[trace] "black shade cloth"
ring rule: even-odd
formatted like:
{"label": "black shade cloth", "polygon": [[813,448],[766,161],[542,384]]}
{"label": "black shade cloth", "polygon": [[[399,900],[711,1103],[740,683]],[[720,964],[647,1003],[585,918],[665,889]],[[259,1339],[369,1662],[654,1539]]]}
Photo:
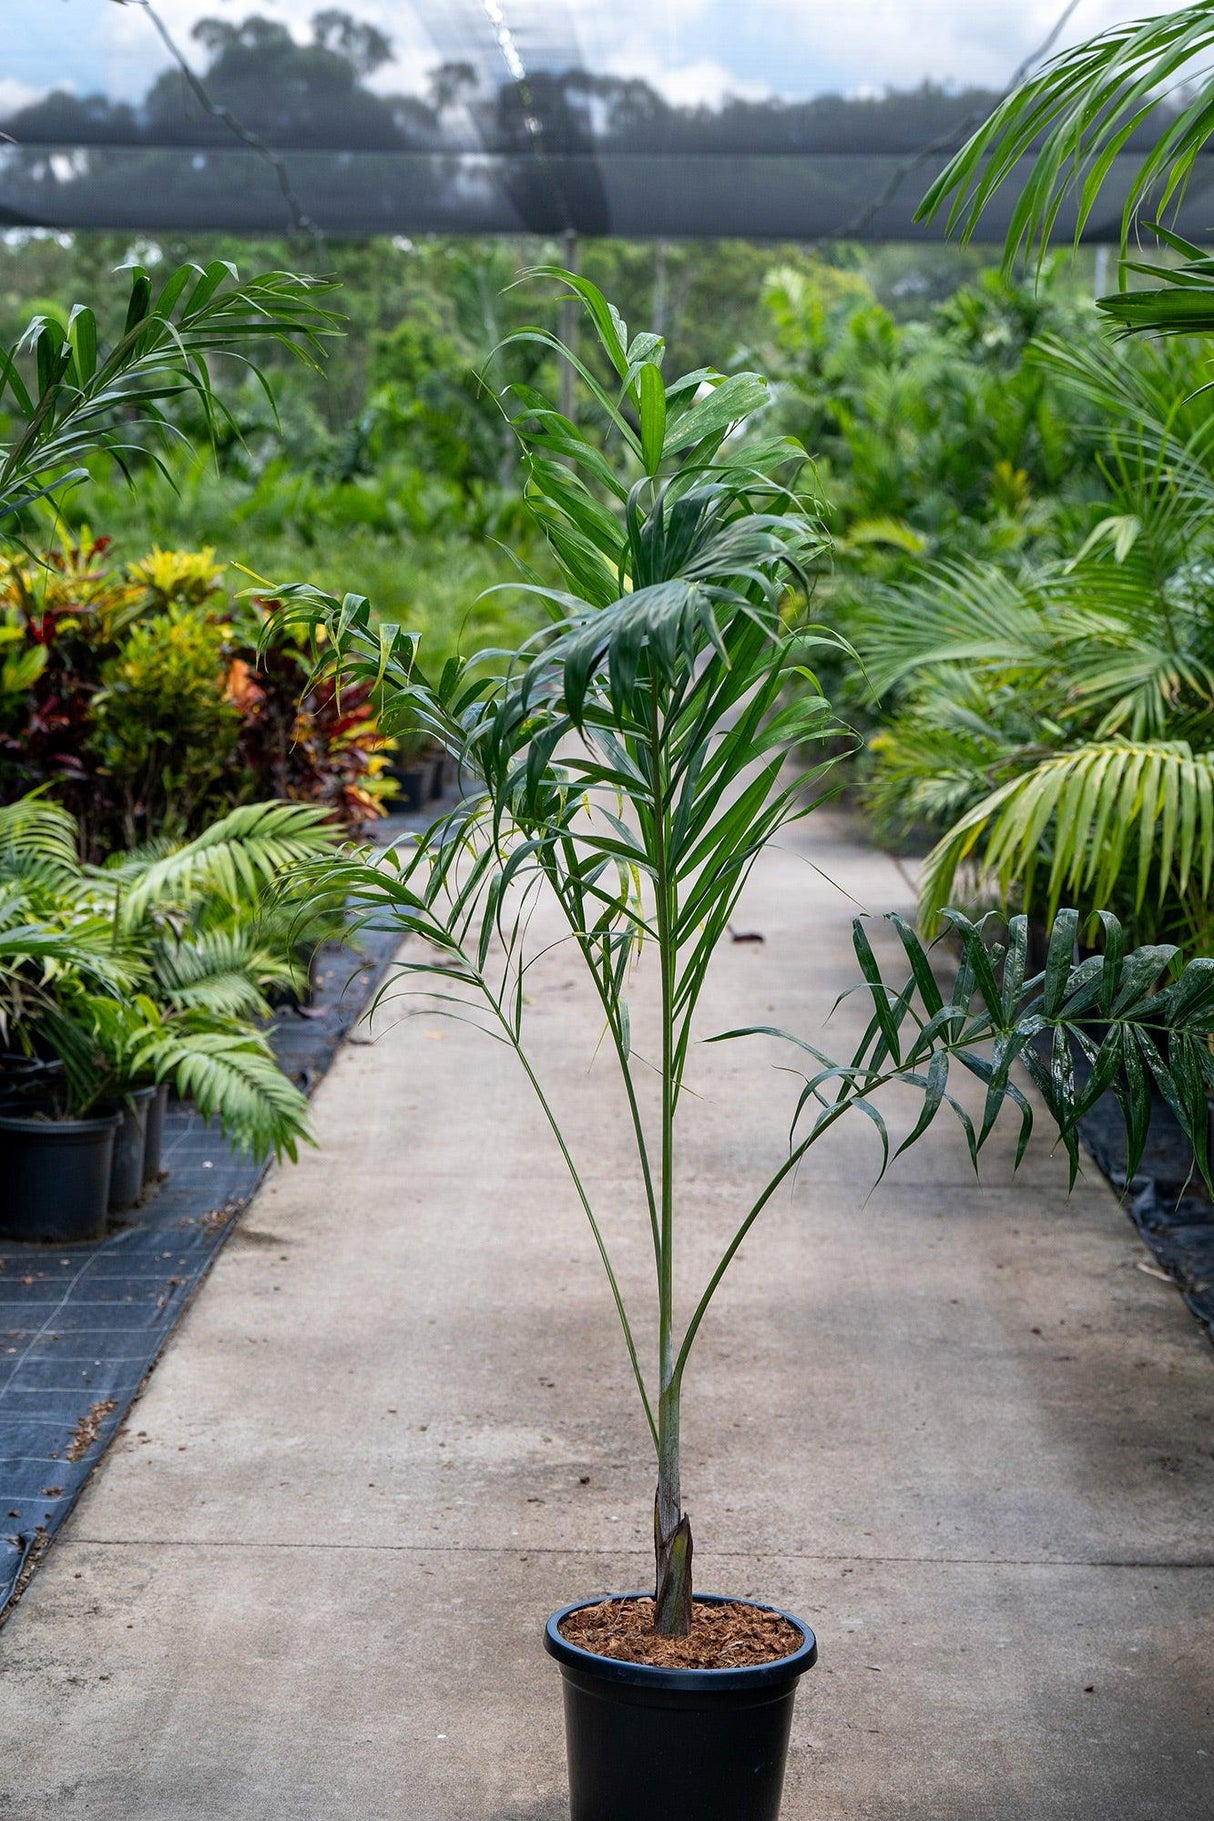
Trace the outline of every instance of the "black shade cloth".
{"label": "black shade cloth", "polygon": [[[573,232],[634,238],[739,238],[801,241],[840,238],[876,241],[943,238],[943,226],[917,227],[910,218],[922,183],[909,185],[884,207],[869,211],[902,161],[895,155],[801,154],[738,156],[711,153],[552,157],[306,150],[287,155],[291,185],[303,213],[327,234],[348,235],[443,233],[472,235]],[[50,159],[0,152],[0,224],[155,233],[176,229],[280,232],[290,225],[274,170],[255,154],[237,145],[194,151],[107,146],[89,149],[81,174],[61,181],[52,175]],[[1136,161],[1122,158],[1106,184],[1101,215],[1084,230],[1087,243],[1117,240],[1121,191]],[[984,233],[994,242],[1002,237],[1016,199],[1014,184],[1000,192],[984,217]],[[1186,214],[1188,229],[1202,235],[1201,196],[1211,178],[1202,170],[1190,190]],[[1064,239],[1070,227],[1063,210],[1057,234]]]}

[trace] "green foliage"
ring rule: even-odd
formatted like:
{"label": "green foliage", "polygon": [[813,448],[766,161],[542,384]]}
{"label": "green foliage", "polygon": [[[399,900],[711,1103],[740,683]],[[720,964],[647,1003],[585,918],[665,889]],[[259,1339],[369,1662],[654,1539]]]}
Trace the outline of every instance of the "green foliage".
{"label": "green foliage", "polygon": [[376,816],[387,785],[381,736],[363,698],[320,691],[298,700],[306,669],[296,644],[282,637],[254,674],[258,643],[273,606],[235,601],[222,585],[223,571],[212,551],[155,550],[140,563],[118,567],[108,540],[100,539],[42,559],[14,558],[0,568],[0,610],[6,614],[8,690],[0,691],[0,796],[47,785],[78,815],[92,857],[167,833],[188,836],[231,803],[271,795],[322,804],[348,826]]}
{"label": "green foliage", "polygon": [[202,896],[214,895],[234,909],[256,903],[260,894],[284,872],[318,852],[331,854],[337,839],[331,820],[322,809],[300,804],[271,802],[240,805],[192,840],[159,855],[138,856],[109,865],[104,875],[118,889],[118,908],[125,922],[140,919],[153,909],[182,906]]}
{"label": "green foliage", "polygon": [[129,988],[132,977],[124,956],[114,943],[111,917],[82,899],[75,824],[63,810],[39,798],[30,798],[0,807],[0,1039],[7,1045],[22,1022],[52,1006],[55,984],[64,977],[78,981],[84,988],[121,994]]}
{"label": "green foliage", "polygon": [[907,557],[945,551],[956,560],[966,551],[996,557],[1048,540],[1054,531],[1059,497],[1080,498],[1101,485],[1083,418],[1065,413],[1059,382],[1028,354],[1049,330],[1073,339],[1081,321],[1077,307],[1065,298],[1061,273],[1041,298],[988,273],[921,320],[903,325],[874,301],[843,291],[829,304],[803,284],[799,293],[776,271],[768,291],[774,337],[769,366],[779,381],[777,415],[815,451],[836,537],[835,588],[853,578],[901,573]]}
{"label": "green foliage", "polygon": [[1209,335],[1214,329],[1214,261],[1197,246],[1155,224],[1157,239],[1181,256],[1181,264],[1168,266],[1142,260],[1124,263],[1123,269],[1138,278],[1152,281],[1148,286],[1099,299],[1099,308],[1126,334],[1183,335],[1194,334]]}
{"label": "green foliage", "polygon": [[[1128,333],[1208,333],[1214,326],[1210,263],[1197,247],[1160,225],[1178,213],[1214,125],[1211,109],[1214,81],[1207,59],[1214,46],[1214,20],[1204,0],[1165,14],[1115,26],[1059,54],[1007,96],[946,166],[921,203],[918,217],[931,220],[947,210],[946,225],[969,239],[976,231],[992,197],[1029,156],[1033,160],[1013,208],[1005,242],[1005,266],[1010,267],[1021,253],[1042,259],[1065,207],[1071,207],[1074,243],[1078,244],[1119,161],[1147,145],[1123,190],[1120,219],[1122,293],[1100,300],[1100,307]],[[1130,241],[1145,226],[1185,261],[1179,273],[1162,264],[1126,258]],[[1155,281],[1151,290],[1128,294],[1131,275]]]}
{"label": "green foliage", "polygon": [[1008,894],[1014,883],[1051,918],[1065,895],[1095,907],[1126,899],[1140,924],[1147,904],[1200,942],[1214,935],[1208,904],[1214,863],[1214,753],[1195,754],[1185,742],[1114,740],[1079,746],[1038,762],[985,796],[956,822],[930,855],[922,881],[922,915],[930,924],[955,892],[957,867],[982,843],[982,870]]}
{"label": "green foliage", "polygon": [[944,169],[925,197],[918,214],[929,221],[948,204],[947,226],[972,235],[991,196],[1029,153],[1034,159],[1015,206],[1007,239],[1007,260],[1048,243],[1065,199],[1074,199],[1076,240],[1088,223],[1116,157],[1180,78],[1190,85],[1189,98],[1166,125],[1133,176],[1122,206],[1122,246],[1127,244],[1141,210],[1149,203],[1157,215],[1179,200],[1210,131],[1208,82],[1193,79],[1193,60],[1214,48],[1214,27],[1207,4],[1199,3],[1165,15],[1116,26],[1059,54],[1005,98]]}
{"label": "green foliage", "polygon": [[58,1063],[37,1077],[38,1091],[55,1090],[61,1111],[77,1116],[145,1081],[168,1081],[256,1154],[295,1154],[308,1129],[303,1096],[281,1073],[255,1021],[267,1015],[266,990],[301,985],[298,946],[329,932],[327,916],[287,923],[264,908],[265,885],[289,865],[333,854],[338,835],[322,813],[303,805],[268,803],[239,808],[194,843],[95,869],[80,864],[75,823],[65,811],[39,797],[0,807],[0,1032],[6,1044]]}
{"label": "green foliage", "polygon": [[1199,395],[1206,367],[1200,348],[1178,342],[1128,348],[1047,336],[1034,343],[1031,356],[1072,412],[1104,421],[1099,462],[1105,497],[1072,519],[1070,540],[1054,553],[1047,545],[998,560],[919,563],[907,577],[870,585],[846,622],[876,687],[890,701],[888,727],[874,740],[868,798],[888,831],[919,821],[941,836],[925,873],[924,914],[930,918],[963,887],[980,897],[991,889],[1045,917],[1066,897],[1090,920],[1102,909],[1114,908],[1142,939],[1176,939],[1206,948],[1214,932],[1193,844],[1205,823],[1205,756],[1214,745],[1214,649],[1207,584],[1214,553],[1214,425]]}
{"label": "green foliage", "polygon": [[152,615],[131,627],[118,651],[100,666],[100,689],[92,700],[91,752],[121,798],[128,842],[137,840],[137,810],[151,829],[190,825],[197,805],[235,763],[241,715],[226,693],[226,629],[190,608]]}
{"label": "green foliage", "polygon": [[79,303],[71,308],[66,329],[50,317],[35,317],[15,346],[0,352],[0,400],[14,427],[10,440],[0,447],[0,519],[11,537],[15,521],[41,498],[54,497],[88,477],[87,461],[103,452],[125,473],[141,458],[157,462],[156,446],[179,434],[164,407],[188,393],[197,401],[209,429],[234,420],[213,386],[209,361],[227,355],[257,373],[246,350],[267,341],[291,348],[302,360],[313,360],[322,335],[333,332],[336,319],[316,301],[326,288],[292,273],[274,272],[241,282],[234,266],[217,262],[206,267],[178,266],[156,289],[148,272],[135,269],[123,332],[109,350],[101,348],[95,310]]}
{"label": "green foliage", "polygon": [[[973,1166],[1009,1102],[1021,1119],[1015,1164],[1024,1156],[1034,1125],[1033,1107],[1011,1075],[1019,1063],[1035,1085],[1067,1151],[1072,1187],[1079,1172],[1079,1123],[1103,1093],[1115,1095],[1124,1117],[1128,1143],[1127,1176],[1135,1174],[1143,1153],[1154,1091],[1162,1095],[1191,1144],[1201,1173],[1209,1186],[1208,1098],[1214,1090],[1214,959],[1195,959],[1176,972],[1179,951],[1169,944],[1127,949],[1123,927],[1111,913],[1102,913],[1103,953],[1074,960],[1079,918],[1074,910],[1060,910],[1050,928],[1044,969],[1028,973],[1029,922],[1019,915],[1007,925],[1007,941],[992,940],[993,917],[976,923],[951,909],[945,913],[958,966],[945,996],[920,937],[896,914],[889,914],[910,968],[910,978],[891,986],[878,962],[861,918],[853,926],[853,943],[864,983],[852,990],[872,1000],[872,1017],[849,1064],[839,1066],[806,1041],[768,1028],[726,1033],[726,1037],[759,1034],[786,1038],[813,1060],[794,1117],[792,1152],[772,1187],[797,1165],[817,1138],[853,1107],[865,1110],[880,1132],[886,1165],[891,1155],[889,1132],[873,1096],[891,1084],[907,1085],[923,1097],[919,1116],[893,1155],[912,1147],[946,1104],[961,1122]],[[969,1075],[985,1090],[979,1121],[949,1089],[950,1080]]]}

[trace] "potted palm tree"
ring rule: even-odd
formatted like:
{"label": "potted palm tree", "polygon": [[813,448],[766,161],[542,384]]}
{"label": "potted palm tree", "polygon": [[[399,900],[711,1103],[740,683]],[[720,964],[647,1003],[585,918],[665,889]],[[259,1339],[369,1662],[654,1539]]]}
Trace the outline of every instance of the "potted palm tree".
{"label": "potted palm tree", "polygon": [[18,1209],[25,1209],[22,1236],[66,1242],[99,1238],[105,1229],[119,1112],[69,1104],[62,1097],[63,1066],[26,1042],[31,1028],[55,1009],[51,978],[71,979],[84,991],[121,997],[133,984],[103,912],[65,901],[64,888],[79,872],[74,823],[63,811],[35,798],[0,807],[0,1030],[7,1052],[0,1062],[0,1167],[6,1188],[0,1230],[12,1233]]}
{"label": "potted palm tree", "polygon": [[141,1198],[146,1166],[146,1119],[161,1086],[170,1083],[256,1154],[295,1153],[307,1130],[306,1101],[280,1071],[259,1025],[267,1014],[266,988],[302,985],[304,974],[292,950],[301,932],[265,916],[261,900],[266,885],[289,866],[333,852],[340,834],[323,809],[293,802],[241,805],[192,840],[93,868],[80,863],[76,824],[65,810],[36,795],[0,809],[0,1033],[11,1052],[0,1064],[0,1152],[7,1186],[0,1227],[9,1238],[66,1241],[100,1238],[108,1212],[128,1207]]}
{"label": "potted palm tree", "polygon": [[[680,1117],[692,1044],[704,1034],[695,1020],[704,982],[750,871],[769,841],[821,801],[839,752],[848,747],[809,667],[815,649],[842,643],[803,617],[809,569],[827,546],[813,503],[798,490],[806,456],[797,444],[734,435],[766,397],[760,377],[698,371],[666,382],[659,336],[633,336],[595,287],[565,272],[547,272],[584,305],[598,338],[594,369],[541,329],[522,333],[575,364],[600,418],[595,437],[576,427],[537,390],[517,388],[502,399],[520,441],[529,503],[546,531],[564,586],[531,585],[553,623],[503,669],[451,661],[433,678],[408,631],[377,622],[364,598],[333,599],[301,585],[282,590],[286,611],[314,634],[315,661],[374,688],[383,725],[422,726],[457,757],[470,794],[420,836],[386,853],[303,870],[292,887],[305,903],[336,896],[422,940],[404,949],[393,987],[482,1022],[515,1053],[537,1095],[598,1248],[655,1461],[653,1590],[563,1606],[548,1623],[545,1642],[564,1674],[573,1821],[775,1820],[796,1683],[817,1655],[811,1628],[791,1615],[694,1589],[692,1528],[681,1498],[681,1410],[696,1341],[738,1248],[822,1133],[856,1108],[873,1120],[890,1148],[879,1092],[900,1082],[920,1101],[905,1149],[947,1105],[959,1116],[975,1160],[1005,1104],[1016,1109],[1026,1144],[1034,1109],[1010,1072],[1019,1060],[1034,1078],[1077,1168],[1077,1117],[1107,1085],[1122,1093],[1139,1143],[1147,1078],[1163,1082],[1186,1120],[1201,1104],[1212,1064],[1199,1038],[1214,1018],[1214,962],[1198,962],[1156,992],[1174,949],[1128,954],[1111,918],[1104,955],[1075,964],[1075,917],[1060,913],[1042,972],[1030,975],[1023,918],[997,943],[989,926],[948,914],[961,962],[947,994],[916,931],[893,919],[908,975],[887,983],[862,920],[853,936],[869,1020],[856,1052],[841,1065],[797,1038],[805,1076],[789,1148],[746,1208],[697,1297],[680,1307],[675,1278],[682,1217]],[[554,902],[600,1006],[633,1137],[655,1268],[646,1328],[623,1295],[603,1217],[527,1047],[528,914],[538,893]],[[631,1005],[645,997],[657,1053],[636,1054]],[[982,1093],[975,1113],[954,1092],[954,1077],[968,1075]],[[1075,1044],[1093,1066],[1082,1089],[1069,1062]]]}

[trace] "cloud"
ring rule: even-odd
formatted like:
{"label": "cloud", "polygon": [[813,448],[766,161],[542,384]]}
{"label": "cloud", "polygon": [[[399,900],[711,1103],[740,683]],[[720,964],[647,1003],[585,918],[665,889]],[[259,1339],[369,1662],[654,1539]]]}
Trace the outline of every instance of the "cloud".
{"label": "cloud", "polygon": [[[652,84],[672,105],[694,107],[698,105],[717,106],[728,96],[759,99],[771,92],[770,86],[765,83],[741,79],[721,62],[702,57],[694,62],[667,69],[649,70],[648,78]],[[634,73],[621,68],[615,73]]]}
{"label": "cloud", "polygon": [[16,78],[0,76],[0,118],[6,118],[38,100],[48,91],[44,88],[40,88]]}
{"label": "cloud", "polygon": [[[1063,0],[847,0],[846,6],[803,0],[632,0],[499,0],[525,60],[568,56],[586,67],[649,80],[674,102],[713,103],[728,95],[806,97],[828,91],[850,93],[914,86],[925,79],[1002,88],[1022,59],[1042,44],[1057,20]],[[138,100],[169,59],[144,8],[109,0],[1,0],[7,28],[3,94],[68,85],[80,93],[102,90],[117,99]],[[425,71],[458,52],[470,31],[499,74],[487,22],[480,33],[480,0],[456,12],[442,0],[334,0],[390,36],[397,60],[373,79],[377,90],[419,91]],[[256,13],[285,23],[301,41],[308,36],[310,18],[327,0],[157,0],[157,8],[177,42],[197,68],[204,61],[189,32],[199,18],[210,15],[237,21]],[[1060,42],[1075,41],[1145,10],[1142,0],[1081,0]]]}
{"label": "cloud", "polygon": [[[849,0],[846,6],[810,4],[808,0],[754,0],[743,8],[717,0],[668,0],[657,10],[650,0],[612,0],[609,29],[605,24],[603,0],[566,0],[592,65],[650,80],[673,99],[717,99],[722,93],[770,93],[799,98],[825,92],[883,92],[887,87],[908,88],[927,80],[1003,88],[1021,62],[1042,45],[1058,22],[1063,0],[918,0]],[[1140,0],[1081,0],[1056,45],[1058,49],[1144,11]],[[1173,10],[1182,0],[1164,0],[1158,11]]]}

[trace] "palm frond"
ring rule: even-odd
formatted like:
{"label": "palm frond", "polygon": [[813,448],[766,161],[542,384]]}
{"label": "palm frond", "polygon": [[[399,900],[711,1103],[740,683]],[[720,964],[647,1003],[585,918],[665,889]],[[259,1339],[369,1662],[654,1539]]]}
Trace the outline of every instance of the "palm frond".
{"label": "palm frond", "polygon": [[910,583],[875,586],[857,618],[856,641],[874,690],[882,695],[915,671],[940,664],[992,667],[1017,674],[1040,669],[1047,661],[1052,641],[1050,619],[1035,576],[1013,574],[993,564],[938,563],[926,568]]}
{"label": "palm frond", "polygon": [[1066,205],[1071,209],[1076,243],[1087,226],[1117,158],[1125,157],[1135,134],[1158,116],[1162,99],[1182,88],[1188,98],[1172,113],[1128,180],[1121,209],[1121,242],[1124,250],[1146,205],[1161,219],[1178,208],[1211,132],[1211,71],[1196,65],[1214,49],[1214,17],[1206,0],[1168,14],[1117,25],[1059,54],[1007,96],[946,166],[921,203],[916,218],[930,221],[946,211],[947,228],[969,239],[975,232],[994,193],[1014,176],[1022,158],[1033,159],[1015,203],[1005,242],[1005,261],[1010,267],[1020,253],[1042,257]]}
{"label": "palm frond", "polygon": [[75,886],[81,879],[77,828],[73,817],[60,806],[39,795],[29,795],[0,807],[0,879],[22,878],[28,881],[40,881],[50,889],[63,889]]}
{"label": "palm frond", "polygon": [[306,804],[272,801],[238,806],[187,843],[159,859],[116,869],[111,876],[120,885],[123,920],[134,923],[155,907],[179,904],[210,891],[233,905],[254,905],[265,890],[294,866],[335,852],[344,837],[327,810]]}
{"label": "palm frond", "polygon": [[296,989],[302,985],[302,972],[284,946],[266,940],[258,923],[236,925],[190,932],[178,937],[165,934],[152,951],[152,968],[158,986],[167,1004],[175,1009],[205,1010],[226,1018],[259,1018],[267,1015],[266,989],[274,987]]}
{"label": "palm frond", "polygon": [[167,1022],[159,1029],[148,1029],[132,1050],[132,1063],[161,1081],[171,1080],[182,1098],[192,1098],[204,1118],[217,1117],[227,1137],[249,1148],[259,1160],[273,1153],[296,1159],[300,1142],[312,1142],[307,1103],[300,1091],[284,1076],[263,1038],[251,1032],[216,1029],[205,1024],[193,1029],[186,1021]]}
{"label": "palm frond", "polygon": [[[1013,1066],[1023,1066],[1038,1091],[1067,1151],[1072,1185],[1079,1172],[1079,1123],[1101,1095],[1111,1091],[1120,1105],[1128,1140],[1127,1176],[1136,1172],[1146,1143],[1153,1091],[1161,1094],[1190,1142],[1206,1185],[1211,1185],[1207,1100],[1214,1091],[1214,959],[1198,958],[1180,970],[1177,948],[1167,943],[1128,949],[1123,927],[1112,913],[1102,913],[1103,952],[1075,961],[1078,912],[1065,908],[1050,927],[1044,969],[1030,975],[1027,917],[1012,917],[1003,941],[991,939],[1001,920],[991,915],[975,923],[957,911],[947,912],[948,933],[960,956],[950,988],[941,988],[924,943],[898,915],[888,916],[911,970],[909,979],[887,979],[860,918],[852,926],[861,979],[852,992],[872,1004],[872,1016],[849,1063],[836,1064],[803,1039],[774,1030],[728,1032],[726,1037],[760,1034],[784,1038],[812,1060],[794,1120],[794,1141],[786,1171],[795,1166],[820,1135],[853,1109],[863,1110],[879,1131],[886,1161],[916,1143],[946,1105],[960,1122],[975,1171],[980,1152],[1007,1106],[1019,1117],[1015,1165],[1020,1166],[1035,1124],[1033,1106],[1012,1077]],[[920,1115],[895,1152],[876,1095],[893,1085],[908,1086],[922,1098]],[[954,1090],[967,1077],[983,1091],[982,1111],[976,1119]]]}
{"label": "palm frond", "polygon": [[74,305],[66,331],[43,315],[35,317],[16,346],[0,352],[0,403],[12,427],[11,440],[0,446],[0,521],[87,477],[86,461],[99,454],[110,454],[123,473],[141,456],[158,462],[153,444],[180,436],[164,408],[185,395],[199,402],[213,430],[231,417],[214,390],[209,362],[225,354],[261,378],[247,351],[257,344],[279,344],[313,365],[323,337],[336,331],[337,319],[318,302],[332,287],[291,273],[271,272],[243,282],[232,265],[218,260],[204,267],[184,265],[167,274],[157,292],[147,271],[134,270],[124,332],[108,352],[100,348],[94,311]]}
{"label": "palm frond", "polygon": [[1052,756],[999,787],[964,815],[931,852],[922,877],[921,916],[929,928],[952,897],[958,867],[972,856],[1006,894],[1016,885],[1031,897],[1043,872],[1047,916],[1053,916],[1063,893],[1080,895],[1093,907],[1109,903],[1125,874],[1137,907],[1152,894],[1195,892],[1207,899],[1214,874],[1214,753],[1194,753],[1185,742],[1111,740],[1093,743]]}

